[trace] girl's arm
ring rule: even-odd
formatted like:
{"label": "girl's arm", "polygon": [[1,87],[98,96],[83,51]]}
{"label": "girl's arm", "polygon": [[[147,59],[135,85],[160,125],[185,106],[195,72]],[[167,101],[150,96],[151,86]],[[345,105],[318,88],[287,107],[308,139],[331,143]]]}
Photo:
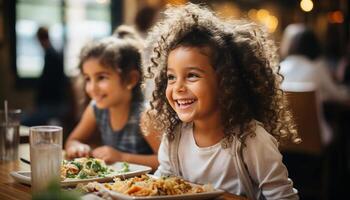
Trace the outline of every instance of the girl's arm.
{"label": "girl's arm", "polygon": [[65,144],[66,154],[68,158],[81,157],[85,156],[89,156],[89,155],[91,148],[86,144],[85,144],[88,140],[93,134],[96,128],[96,121],[92,106],[89,105],[85,110],[80,121],[69,136]]}
{"label": "girl's arm", "polygon": [[243,149],[243,159],[247,166],[250,177],[254,180],[252,181],[257,184],[265,199],[299,199],[297,190],[293,188],[293,183],[288,177],[288,172],[286,166],[282,162],[282,156],[278,149],[278,144],[274,137],[268,133],[267,133],[265,129],[258,125],[257,126],[256,133],[255,137],[247,137],[246,141],[246,148]]}

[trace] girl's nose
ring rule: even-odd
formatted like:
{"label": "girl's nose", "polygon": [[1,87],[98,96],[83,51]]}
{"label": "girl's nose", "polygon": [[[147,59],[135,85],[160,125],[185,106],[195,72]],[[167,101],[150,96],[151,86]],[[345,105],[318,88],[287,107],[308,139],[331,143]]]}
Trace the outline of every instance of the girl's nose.
{"label": "girl's nose", "polygon": [[92,82],[92,92],[94,93],[98,93],[99,88],[97,82]]}
{"label": "girl's nose", "polygon": [[92,96],[97,93],[98,88],[96,83],[93,81],[91,81],[87,84],[86,88],[88,95],[89,93],[91,97],[92,94]]}
{"label": "girl's nose", "polygon": [[174,88],[176,92],[182,92],[186,91],[186,86],[183,80],[179,79],[178,79],[175,84]]}

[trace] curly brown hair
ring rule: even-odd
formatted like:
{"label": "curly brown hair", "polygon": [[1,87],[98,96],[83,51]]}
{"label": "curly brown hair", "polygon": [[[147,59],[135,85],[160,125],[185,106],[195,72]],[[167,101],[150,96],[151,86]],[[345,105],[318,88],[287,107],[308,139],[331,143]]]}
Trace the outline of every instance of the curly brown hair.
{"label": "curly brown hair", "polygon": [[[265,31],[255,23],[242,20],[222,20],[206,7],[189,3],[179,7],[168,7],[165,13],[165,19],[157,24],[151,31],[148,39],[153,43],[153,54],[147,66],[146,78],[155,78],[155,89],[152,95],[151,107],[148,112],[153,119],[152,121],[158,130],[165,130],[165,133],[171,140],[174,136],[174,129],[181,122],[177,115],[168,102],[165,93],[167,86],[167,59],[170,52],[180,46],[187,46],[200,48],[209,47],[212,56],[209,56],[219,78],[220,95],[218,99],[221,106],[221,117],[226,137],[236,136],[240,137],[246,132],[254,133],[255,128],[250,125],[253,120],[259,121],[265,129],[279,141],[287,140],[298,141],[298,136],[290,114],[286,107],[284,95],[280,88],[280,84],[283,78],[279,73],[279,65],[276,46]],[[240,131],[233,131],[238,127]]]}

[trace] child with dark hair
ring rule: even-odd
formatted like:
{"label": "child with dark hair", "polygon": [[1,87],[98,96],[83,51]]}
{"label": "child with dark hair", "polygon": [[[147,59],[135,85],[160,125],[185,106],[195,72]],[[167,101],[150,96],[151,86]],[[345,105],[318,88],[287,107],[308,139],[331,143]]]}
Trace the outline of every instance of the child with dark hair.
{"label": "child with dark hair", "polygon": [[[87,93],[92,100],[86,109],[79,123],[69,137],[66,143],[66,148],[67,156],[72,158],[74,157],[91,156],[105,160],[108,163],[119,161],[123,161],[147,165],[154,168],[158,167],[157,154],[159,143],[158,138],[151,134],[146,136],[141,133],[140,124],[140,116],[142,109],[143,97],[141,91],[141,56],[142,42],[140,38],[132,28],[124,26],[120,26],[115,32],[113,36],[88,44],[81,50],[79,67],[85,79],[85,89]],[[85,142],[95,134],[96,128],[99,128],[103,145],[92,150]]]}
{"label": "child with dark hair", "polygon": [[283,163],[278,147],[279,142],[290,140],[294,142],[300,142],[290,117],[285,106],[283,92],[279,89],[282,78],[278,73],[278,62],[275,45],[258,25],[245,21],[224,21],[205,8],[194,4],[188,4],[181,7],[170,7],[165,12],[165,19],[157,24],[150,33],[149,39],[153,41],[154,46],[150,64],[147,69],[147,78],[155,78],[155,88],[150,110],[148,112],[153,119],[154,125],[158,130],[164,130],[164,135],[159,151],[159,158],[160,165],[155,175],[173,175],[180,176],[189,181],[202,184],[211,183],[216,188],[221,188],[228,192],[246,196],[250,199],[298,199],[298,195]]}

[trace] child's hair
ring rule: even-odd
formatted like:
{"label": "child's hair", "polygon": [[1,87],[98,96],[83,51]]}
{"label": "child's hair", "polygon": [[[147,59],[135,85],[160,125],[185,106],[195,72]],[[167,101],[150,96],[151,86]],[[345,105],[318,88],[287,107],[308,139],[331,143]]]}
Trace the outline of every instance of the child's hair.
{"label": "child's hair", "polygon": [[[141,52],[143,47],[143,43],[140,37],[133,28],[123,25],[118,27],[117,27],[112,36],[88,43],[82,50],[80,54],[80,58],[79,67],[81,71],[84,62],[91,58],[95,58],[99,60],[99,61],[102,66],[111,68],[115,70],[119,73],[121,78],[123,82],[129,78],[129,74],[133,69],[139,72],[142,77],[141,62]],[[132,101],[134,102],[138,102],[143,100],[143,96],[141,90],[141,81],[139,81],[132,91],[133,96]]]}
{"label": "child's hair", "polygon": [[[279,66],[276,47],[273,41],[267,37],[267,33],[254,23],[246,21],[225,21],[219,18],[206,8],[191,3],[181,7],[170,7],[165,12],[165,20],[157,24],[150,33],[149,40],[154,40],[153,54],[147,68],[146,78],[155,78],[155,89],[152,95],[151,108],[148,112],[150,117],[156,118],[152,121],[159,130],[165,130],[165,133],[171,140],[174,136],[174,129],[181,121],[166,99],[165,91],[167,86],[167,60],[169,52],[180,46],[203,48],[209,46],[211,62],[217,73],[221,92],[218,97],[221,111],[221,115],[225,136],[230,139],[232,135],[240,136],[245,132],[254,132],[250,122],[255,119],[261,122],[266,130],[278,140],[289,140],[296,141],[298,137],[290,115],[285,106],[283,92],[280,88],[280,84],[283,78],[278,72]],[[239,132],[234,131],[238,124]]]}

